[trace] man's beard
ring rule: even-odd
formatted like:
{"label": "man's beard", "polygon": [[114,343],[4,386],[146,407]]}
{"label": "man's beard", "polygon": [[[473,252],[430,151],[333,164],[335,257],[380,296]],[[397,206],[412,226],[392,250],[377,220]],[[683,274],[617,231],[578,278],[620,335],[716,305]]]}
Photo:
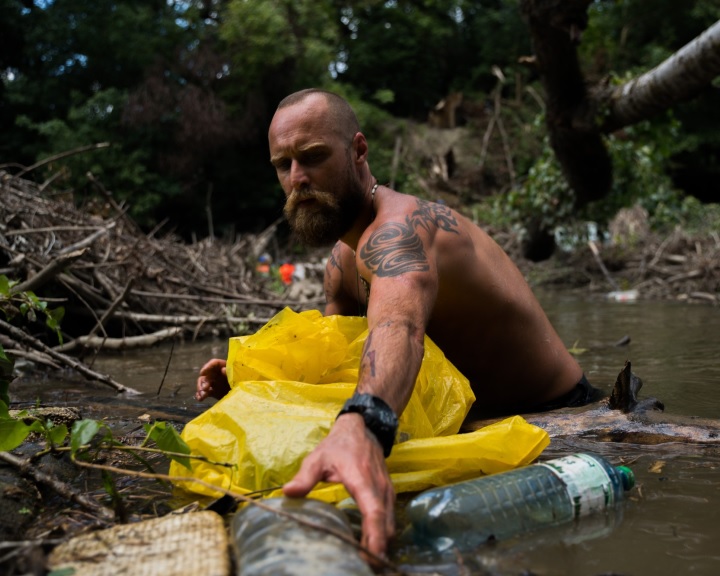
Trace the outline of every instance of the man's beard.
{"label": "man's beard", "polygon": [[285,215],[293,231],[302,243],[309,246],[324,246],[333,244],[350,230],[361,210],[363,198],[361,183],[348,175],[338,187],[339,194],[314,189],[304,190],[295,190],[288,196],[284,209]]}

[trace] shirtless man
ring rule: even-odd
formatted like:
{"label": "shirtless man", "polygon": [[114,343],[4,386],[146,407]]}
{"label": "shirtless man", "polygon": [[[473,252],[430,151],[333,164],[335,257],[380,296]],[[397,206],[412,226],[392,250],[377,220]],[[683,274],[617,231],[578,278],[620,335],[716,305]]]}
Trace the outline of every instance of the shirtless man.
{"label": "shirtless man", "polygon": [[[357,315],[360,307],[366,308],[369,332],[362,354],[356,393],[342,410],[328,435],[304,461],[298,474],[283,487],[286,496],[304,497],[319,481],[341,482],[355,499],[362,515],[362,544],[374,554],[384,554],[388,540],[394,533],[394,491],[384,462],[394,439],[396,415],[401,414],[410,398],[424,353],[423,340],[426,332],[471,383],[481,411],[510,414],[588,403],[598,395],[558,336],[519,270],[505,253],[481,228],[448,207],[405,195],[377,183],[368,165],[368,143],[349,104],[334,94],[312,89],[292,94],[280,103],[269,128],[270,157],[286,196],[285,215],[301,242],[314,246],[335,244],[325,272],[326,314]],[[220,397],[229,391],[223,360],[214,359],[201,370],[196,398]]]}

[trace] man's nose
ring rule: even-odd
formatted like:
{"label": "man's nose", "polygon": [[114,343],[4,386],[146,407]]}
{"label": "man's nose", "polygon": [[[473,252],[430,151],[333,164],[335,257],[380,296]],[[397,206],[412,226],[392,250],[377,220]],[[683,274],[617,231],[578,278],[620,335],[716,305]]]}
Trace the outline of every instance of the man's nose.
{"label": "man's nose", "polygon": [[300,163],[293,159],[291,166],[290,173],[290,182],[293,189],[300,189],[306,187],[309,183],[309,179],[307,174],[305,170]]}

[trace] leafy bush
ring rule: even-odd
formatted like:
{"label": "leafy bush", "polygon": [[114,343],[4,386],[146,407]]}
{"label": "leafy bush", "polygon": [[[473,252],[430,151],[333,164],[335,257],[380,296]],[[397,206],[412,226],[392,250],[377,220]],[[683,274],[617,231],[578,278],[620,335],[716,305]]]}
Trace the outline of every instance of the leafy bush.
{"label": "leafy bush", "polygon": [[[60,323],[64,314],[64,308],[49,309],[46,302],[42,301],[31,291],[20,291],[15,289],[18,283],[10,280],[4,275],[0,275],[0,309],[4,314],[6,319],[10,320],[19,315],[35,322],[38,314],[44,315],[46,325],[57,334],[61,342]],[[7,356],[0,343],[0,439],[6,438],[14,439],[17,431],[26,425],[15,424],[7,425],[2,421],[8,419],[7,413],[10,402],[9,397],[9,385],[12,380],[14,368],[14,361]],[[33,428],[28,427],[21,441],[32,431],[38,431],[38,424]],[[4,450],[10,449],[0,447]]]}
{"label": "leafy bush", "polygon": [[[502,227],[516,226],[522,229],[529,221],[538,224],[544,229],[552,230],[582,242],[586,241],[588,232],[587,222],[594,222],[601,233],[619,209],[638,203],[648,211],[652,228],[660,230],[679,224],[699,221],[698,201],[684,200],[682,194],[674,188],[669,172],[670,158],[687,144],[679,138],[681,124],[669,114],[666,120],[653,123],[644,122],[609,136],[605,140],[613,164],[613,186],[606,197],[578,211],[574,207],[575,196],[564,177],[561,169],[546,139],[542,152],[529,170],[521,185],[503,195],[496,196],[483,205],[474,208],[474,213],[494,225]],[[539,118],[535,125],[538,129],[541,123]]]}

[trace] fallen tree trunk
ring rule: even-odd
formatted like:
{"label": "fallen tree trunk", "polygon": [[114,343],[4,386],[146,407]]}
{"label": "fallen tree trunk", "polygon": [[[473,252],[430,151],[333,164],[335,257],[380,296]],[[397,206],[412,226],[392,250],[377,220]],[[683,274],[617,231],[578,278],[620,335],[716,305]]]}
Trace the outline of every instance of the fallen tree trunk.
{"label": "fallen tree trunk", "polygon": [[[602,119],[598,128],[605,133],[610,133],[622,127],[634,124],[665,110],[678,103],[689,100],[700,94],[720,73],[720,20],[695,39],[650,71],[619,86],[600,86],[595,89],[591,97],[595,113],[593,117]],[[580,123],[587,123],[586,118]]]}
{"label": "fallen tree trunk", "polygon": [[[546,106],[546,122],[551,146],[566,179],[575,196],[575,210],[607,196],[612,187],[613,166],[603,140],[604,135],[646,119],[700,94],[720,73],[720,21],[715,24],[672,56],[648,72],[620,86],[613,86],[604,79],[591,86],[581,70],[577,48],[588,20],[587,11],[593,0],[521,0],[521,11],[528,25],[534,52],[533,59],[545,90]],[[531,257],[535,250],[534,246],[548,241],[548,231],[534,222],[529,222],[526,256]],[[548,258],[552,251],[544,250],[538,259]]]}
{"label": "fallen tree trunk", "polygon": [[91,369],[81,362],[75,359],[54,350],[21,330],[0,319],[0,329],[2,329],[13,338],[30,346],[46,354],[56,361],[79,372],[89,379],[94,380],[106,385],[110,386],[120,393],[139,394],[140,392],[132,388],[123,385],[117,382],[109,376],[99,373]]}
{"label": "fallen tree trunk", "polygon": [[52,349],[56,352],[66,352],[74,350],[80,347],[87,348],[113,350],[123,350],[141,347],[148,347],[167,339],[177,336],[183,332],[182,327],[165,328],[149,334],[138,336],[133,336],[122,338],[113,338],[90,335],[86,336],[81,336],[61,346],[56,347]]}
{"label": "fallen tree trunk", "polygon": [[[692,418],[665,414],[663,403],[652,397],[639,402],[636,395],[642,385],[642,381],[632,374],[630,361],[626,363],[618,376],[611,396],[607,399],[586,407],[561,409],[543,413],[523,414],[527,421],[546,430],[551,438],[569,437],[588,438],[603,442],[625,442],[646,445],[669,443],[684,443],[716,445],[720,444],[720,420]],[[467,431],[479,429],[498,419],[471,421],[463,426]]]}

